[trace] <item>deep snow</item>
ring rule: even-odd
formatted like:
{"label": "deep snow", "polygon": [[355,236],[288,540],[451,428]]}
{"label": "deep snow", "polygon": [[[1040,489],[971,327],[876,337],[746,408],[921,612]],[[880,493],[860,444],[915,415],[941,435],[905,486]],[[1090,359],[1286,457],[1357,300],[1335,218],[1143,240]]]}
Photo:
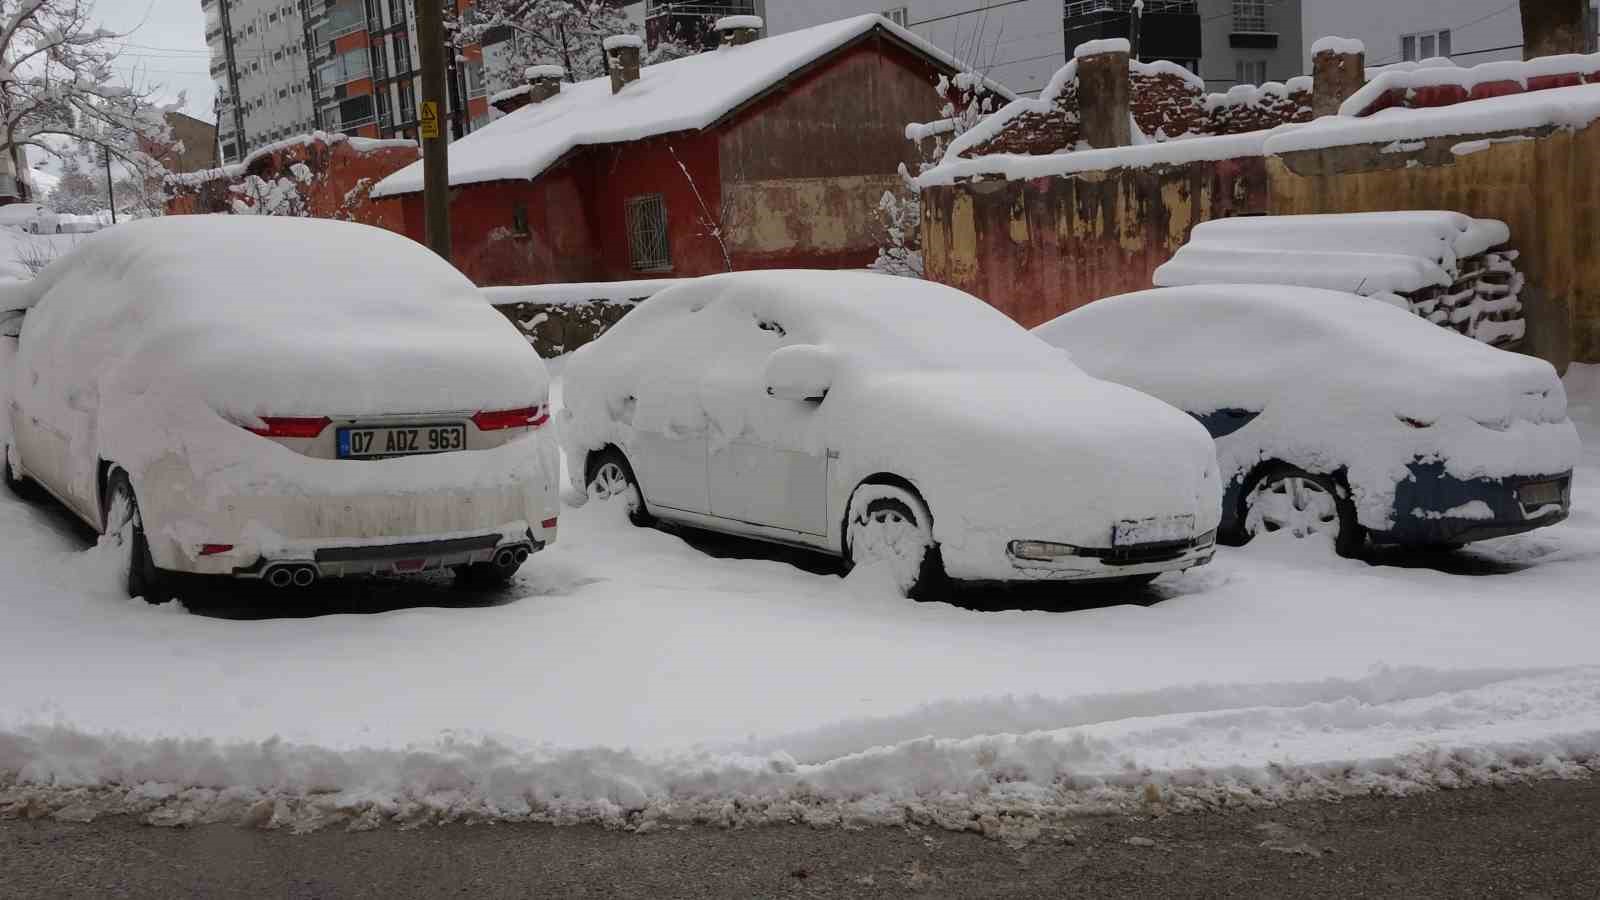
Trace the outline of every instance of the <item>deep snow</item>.
{"label": "deep snow", "polygon": [[710,558],[673,535],[627,527],[619,503],[566,511],[562,542],[523,569],[518,601],[485,608],[417,608],[372,615],[231,622],[121,599],[109,559],[66,531],[63,515],[0,498],[0,813],[80,818],[123,809],[162,824],[214,820],[287,827],[370,827],[389,822],[526,818],[650,827],[657,821],[932,822],[999,833],[1083,809],[1254,802],[1377,791],[1395,792],[1600,769],[1600,605],[1592,589],[1600,559],[1600,368],[1578,368],[1566,382],[1587,442],[1568,523],[1532,534],[1477,545],[1454,563],[1497,573],[1478,577],[1336,559],[1329,547],[1282,538],[1223,552],[1212,566],[1156,582],[1160,603],[1065,612],[978,612],[896,598],[880,572],[863,570],[843,581],[774,561]]}

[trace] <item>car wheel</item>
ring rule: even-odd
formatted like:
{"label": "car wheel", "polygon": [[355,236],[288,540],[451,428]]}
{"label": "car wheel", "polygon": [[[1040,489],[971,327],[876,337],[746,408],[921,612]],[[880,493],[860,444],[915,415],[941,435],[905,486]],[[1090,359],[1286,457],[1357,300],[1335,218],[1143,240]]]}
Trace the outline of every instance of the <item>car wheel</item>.
{"label": "car wheel", "polygon": [[845,534],[846,563],[851,567],[882,563],[888,565],[899,587],[912,599],[933,599],[947,588],[942,559],[933,537],[930,514],[921,499],[911,492],[889,485],[871,484],[860,487],[852,499]]}
{"label": "car wheel", "polygon": [[128,595],[133,598],[142,597],[149,603],[161,603],[171,599],[163,572],[155,566],[144,530],[137,500],[126,473],[119,470],[113,473],[108,487],[105,515],[105,535],[121,549],[121,564],[126,572],[125,585]]}
{"label": "car wheel", "polygon": [[1298,538],[1322,536],[1332,539],[1339,555],[1349,557],[1357,555],[1365,544],[1365,530],[1358,524],[1353,503],[1330,477],[1306,472],[1291,466],[1277,466],[1261,477],[1245,498],[1244,528],[1247,536],[1286,531]]}
{"label": "car wheel", "polygon": [[638,526],[650,525],[651,520],[634,472],[624,455],[614,448],[609,448],[592,457],[587,485],[589,496],[603,500],[622,498],[626,505],[629,521]]}

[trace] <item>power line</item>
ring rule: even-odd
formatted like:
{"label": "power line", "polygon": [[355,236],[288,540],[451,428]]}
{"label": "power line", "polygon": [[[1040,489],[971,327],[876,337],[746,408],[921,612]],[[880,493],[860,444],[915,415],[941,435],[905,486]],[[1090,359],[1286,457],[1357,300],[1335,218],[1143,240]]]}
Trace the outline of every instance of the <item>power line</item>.
{"label": "power line", "polygon": [[981,13],[1030,1],[1031,0],[1004,0],[988,5],[929,18],[913,22],[908,22],[906,26],[908,28],[973,14]]}
{"label": "power line", "polygon": [[[1453,33],[1473,26],[1500,15],[1520,5],[1520,0],[1514,0],[1506,5],[1470,21],[1447,29],[1440,29],[1440,31],[1449,31]],[[1399,61],[1400,53],[1396,53],[1378,62],[1369,65],[1380,66]],[[1450,56],[1461,55],[1472,55],[1468,53],[1461,54],[1449,54]],[[1490,51],[1472,51],[1472,53],[1481,53]]]}

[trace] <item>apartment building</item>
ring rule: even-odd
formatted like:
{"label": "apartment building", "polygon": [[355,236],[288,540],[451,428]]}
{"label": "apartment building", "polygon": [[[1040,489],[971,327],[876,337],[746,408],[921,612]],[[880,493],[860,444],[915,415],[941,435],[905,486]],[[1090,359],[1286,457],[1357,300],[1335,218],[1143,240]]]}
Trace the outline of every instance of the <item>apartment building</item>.
{"label": "apartment building", "polygon": [[[1140,21],[1138,55],[1143,61],[1168,60],[1178,62],[1201,76],[1212,90],[1223,91],[1235,85],[1280,82],[1305,73],[1301,0],[1144,0]],[[1066,45],[1069,49],[1087,40],[1132,36],[1135,0],[1067,0],[1064,7]]]}
{"label": "apartment building", "polygon": [[[416,137],[420,70],[413,0],[202,0],[213,77],[218,85],[219,143],[224,161],[236,162],[253,150],[291,136],[319,130],[371,138]],[[456,138],[487,122],[489,115],[481,49],[473,45],[450,57],[447,75],[448,128]]]}
{"label": "apartment building", "polygon": [[[1305,33],[1309,41],[1321,36],[1334,35],[1360,39],[1365,44],[1367,66],[1377,66],[1444,56],[1465,67],[1486,62],[1523,59],[1524,52],[1519,4],[1496,0],[1342,0],[1337,3],[1309,3],[1305,14]],[[1600,4],[1591,3],[1588,21],[1588,51],[1600,49],[1596,31],[1600,23]]]}

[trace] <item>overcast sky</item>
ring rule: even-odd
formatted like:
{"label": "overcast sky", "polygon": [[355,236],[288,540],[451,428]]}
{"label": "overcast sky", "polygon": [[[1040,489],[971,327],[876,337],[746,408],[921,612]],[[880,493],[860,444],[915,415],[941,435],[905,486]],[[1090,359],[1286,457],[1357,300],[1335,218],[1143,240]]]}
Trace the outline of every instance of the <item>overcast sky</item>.
{"label": "overcast sky", "polygon": [[204,36],[204,17],[199,0],[96,0],[95,13],[104,27],[119,33],[129,32],[116,63],[118,75],[139,85],[159,84],[169,99],[175,99],[179,92],[186,92],[187,102],[184,112],[208,120],[212,117],[214,85],[208,73],[209,58]]}

